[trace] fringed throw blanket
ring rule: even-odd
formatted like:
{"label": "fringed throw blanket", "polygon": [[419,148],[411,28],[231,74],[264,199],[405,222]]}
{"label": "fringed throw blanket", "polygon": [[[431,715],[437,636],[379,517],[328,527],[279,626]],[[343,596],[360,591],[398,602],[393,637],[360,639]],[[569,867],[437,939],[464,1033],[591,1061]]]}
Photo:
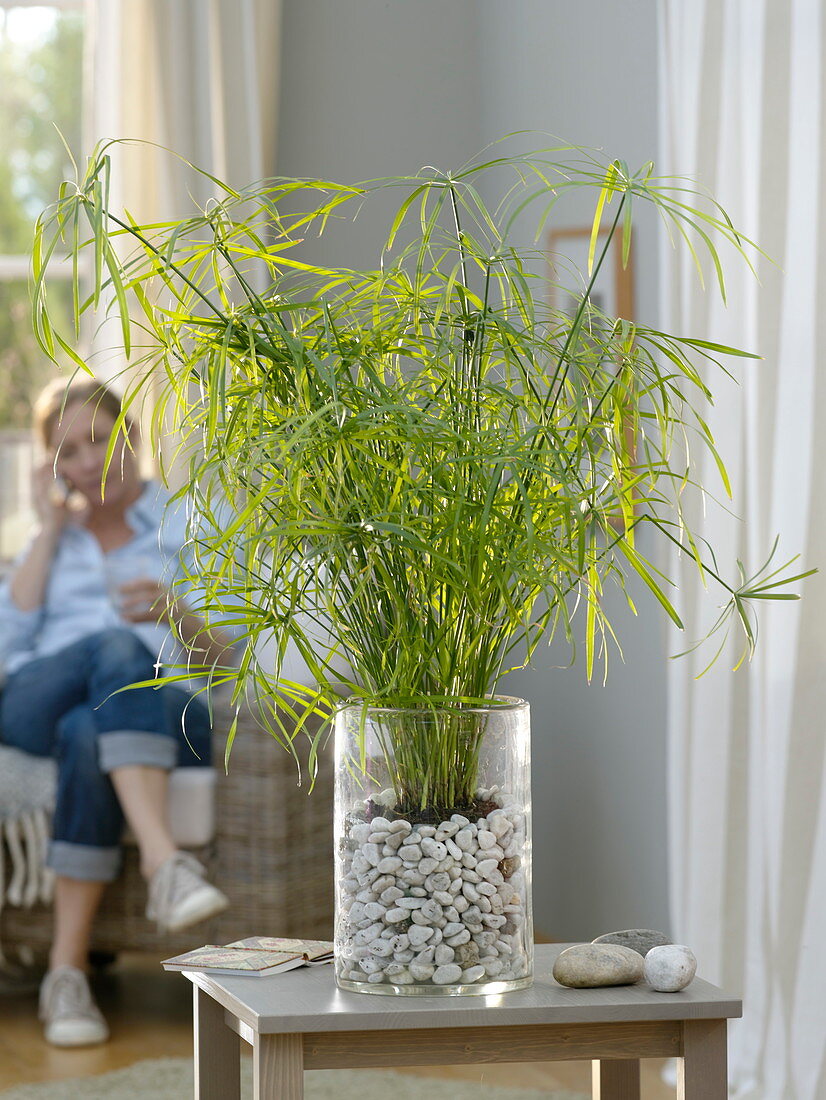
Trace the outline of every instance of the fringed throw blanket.
{"label": "fringed throw blanket", "polygon": [[33,756],[0,744],[0,908],[3,904],[30,907],[37,901],[50,902],[53,888],[53,873],[44,865],[51,817],[55,806],[56,767],[55,760]]}

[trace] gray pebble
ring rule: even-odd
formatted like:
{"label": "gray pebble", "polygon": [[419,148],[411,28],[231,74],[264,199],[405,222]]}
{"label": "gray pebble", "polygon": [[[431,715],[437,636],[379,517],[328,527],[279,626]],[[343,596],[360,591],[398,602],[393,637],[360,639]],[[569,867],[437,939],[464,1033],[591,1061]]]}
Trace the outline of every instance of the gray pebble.
{"label": "gray pebble", "polygon": [[435,948],[435,952],[433,958],[437,965],[444,965],[452,962],[454,958],[454,949],[445,943],[439,945]]}
{"label": "gray pebble", "polygon": [[671,940],[661,932],[653,930],[636,928],[613,932],[602,935],[593,940],[595,944],[604,943],[620,945],[630,948],[645,956],[652,948],[670,944]]}
{"label": "gray pebble", "polygon": [[366,974],[370,974],[380,972],[382,971],[382,961],[374,955],[372,955],[360,960],[361,970]]}
{"label": "gray pebble", "polygon": [[377,867],[381,859],[381,857],[378,845],[374,843],[367,843],[362,846],[361,852],[365,860],[373,867]]}
{"label": "gray pebble", "polygon": [[512,826],[508,820],[501,811],[494,811],[488,817],[488,829],[500,840],[512,831]]}
{"label": "gray pebble", "polygon": [[665,992],[677,992],[689,985],[696,973],[697,961],[692,951],[687,946],[670,944],[651,948],[645,957],[644,964],[644,978],[654,991]]}
{"label": "gray pebble", "polygon": [[451,881],[449,873],[440,871],[433,873],[426,878],[425,884],[427,888],[433,892],[442,891],[446,891],[449,887]]}
{"label": "gray pebble", "polygon": [[473,883],[468,882],[464,882],[462,886],[462,893],[469,902],[473,902],[477,901],[480,895]]}
{"label": "gray pebble", "polygon": [[432,979],[433,983],[437,985],[446,985],[458,983],[462,975],[461,967],[456,964],[448,964],[437,967],[433,974]]}
{"label": "gray pebble", "polygon": [[483,859],[477,862],[475,869],[484,879],[488,879],[491,872],[498,870],[498,862],[494,859]]}
{"label": "gray pebble", "polygon": [[586,988],[633,984],[643,977],[643,960],[639,953],[621,945],[605,944],[579,944],[564,950],[557,958],[553,967],[553,978],[562,985],[574,988]]}
{"label": "gray pebble", "polygon": [[385,939],[376,939],[369,945],[371,953],[380,957],[387,957],[391,955],[393,951],[391,943]]}
{"label": "gray pebble", "polygon": [[422,914],[434,923],[441,921],[443,917],[443,907],[439,902],[432,898],[423,902],[421,910]]}
{"label": "gray pebble", "polygon": [[415,947],[423,945],[426,941],[432,938],[434,929],[416,924],[415,924],[409,928],[408,934],[411,946]]}
{"label": "gray pebble", "polygon": [[430,979],[435,971],[435,967],[431,964],[414,961],[409,964],[409,972],[416,981],[426,981]]}
{"label": "gray pebble", "polygon": [[399,878],[403,884],[414,886],[421,886],[424,882],[426,876],[418,870],[406,869],[400,872]]}
{"label": "gray pebble", "polygon": [[447,854],[447,849],[445,845],[430,837],[426,837],[422,839],[421,847],[422,851],[425,855],[433,858],[440,862]]}
{"label": "gray pebble", "polygon": [[482,965],[475,965],[463,971],[462,970],[461,979],[464,983],[471,984],[478,981],[485,976],[485,967]]}
{"label": "gray pebble", "polygon": [[390,856],[382,859],[378,865],[378,871],[382,874],[391,874],[402,869],[403,863],[402,859],[397,856]]}

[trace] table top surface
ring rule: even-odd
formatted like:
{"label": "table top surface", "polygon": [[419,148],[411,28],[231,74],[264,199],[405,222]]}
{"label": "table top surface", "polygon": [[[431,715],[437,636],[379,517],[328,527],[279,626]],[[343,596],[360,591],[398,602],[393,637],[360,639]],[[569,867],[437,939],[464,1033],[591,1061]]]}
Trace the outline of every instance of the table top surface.
{"label": "table top surface", "polygon": [[185,972],[186,977],[259,1034],[452,1027],[473,1027],[662,1020],[721,1019],[741,1016],[742,1005],[739,999],[698,978],[679,993],[659,993],[642,984],[574,990],[560,985],[551,976],[555,958],[568,944],[536,945],[533,987],[500,995],[438,996],[392,996],[348,992],[336,988],[333,965],[300,968],[268,977],[218,977],[204,972]]}

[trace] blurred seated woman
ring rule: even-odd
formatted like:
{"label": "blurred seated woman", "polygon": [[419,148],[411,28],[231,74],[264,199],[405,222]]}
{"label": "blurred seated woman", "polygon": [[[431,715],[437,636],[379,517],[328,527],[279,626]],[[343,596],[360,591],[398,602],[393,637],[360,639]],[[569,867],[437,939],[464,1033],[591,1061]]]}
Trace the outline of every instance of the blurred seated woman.
{"label": "blurred seated woman", "polygon": [[228,651],[233,639],[222,630],[209,629],[179,593],[187,519],[166,506],[169,497],[158,483],[142,481],[134,448],[137,432],[129,425],[129,444],[119,432],[103,488],[106,455],[121,406],[116,395],[92,379],[51,383],[36,402],[34,424],[47,458],[34,472],[33,496],[38,526],[0,591],[0,648],[8,675],[0,699],[0,741],[29,753],[57,758],[58,784],[48,862],[55,872],[54,937],[39,1004],[47,1041],[62,1047],[103,1042],[108,1036],[107,1026],[92,998],[85,973],[92,926],[106,884],[119,875],[124,820],[138,843],[141,871],[148,883],[147,915],[163,929],[176,931],[217,914],[228,905],[226,897],[204,879],[204,868],[190,855],[176,850],[166,818],[168,772],[175,766],[209,763],[210,725],[206,705],[175,684],[118,691],[125,686],[156,678],[156,665],[175,659],[172,622],[195,664],[208,665]]}

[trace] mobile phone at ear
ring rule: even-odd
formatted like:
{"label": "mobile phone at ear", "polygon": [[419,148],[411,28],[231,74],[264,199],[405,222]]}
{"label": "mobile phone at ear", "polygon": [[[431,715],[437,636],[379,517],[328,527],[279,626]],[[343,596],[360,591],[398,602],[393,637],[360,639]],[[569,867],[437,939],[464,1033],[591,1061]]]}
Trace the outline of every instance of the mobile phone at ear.
{"label": "mobile phone at ear", "polygon": [[55,502],[63,504],[68,500],[71,490],[65,479],[57,474],[54,480],[53,491]]}

